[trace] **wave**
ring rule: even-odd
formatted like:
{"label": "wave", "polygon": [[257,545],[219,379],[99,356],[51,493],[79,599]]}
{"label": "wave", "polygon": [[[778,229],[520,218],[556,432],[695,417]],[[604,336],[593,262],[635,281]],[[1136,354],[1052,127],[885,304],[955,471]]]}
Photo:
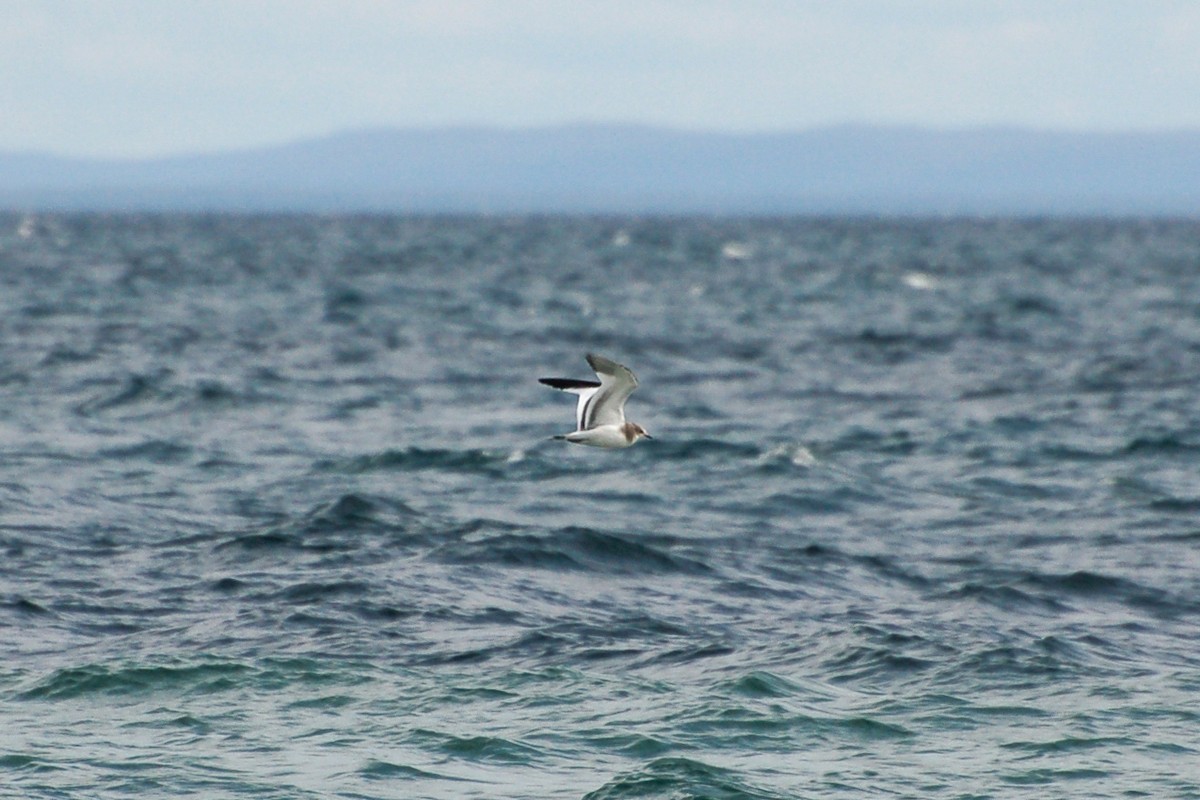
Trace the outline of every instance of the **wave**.
{"label": "wave", "polygon": [[1002,749],[1020,752],[1031,757],[1054,756],[1100,749],[1107,750],[1124,750],[1137,745],[1137,741],[1129,737],[1085,737],[1068,736],[1044,741],[1020,741],[1003,743],[999,745]]}
{"label": "wave", "polygon": [[346,597],[360,598],[369,593],[371,585],[365,581],[347,580],[337,581],[315,582],[309,581],[301,582],[290,585],[281,590],[274,597],[290,604],[299,605],[317,603],[333,598]]}
{"label": "wave", "polygon": [[433,552],[432,556],[447,563],[488,564],[509,567],[527,567],[566,571],[582,571],[616,575],[673,574],[695,575],[712,573],[712,567],[700,560],[670,551],[673,541],[662,537],[642,539],[585,527],[574,526],[539,532],[493,522],[481,521],[464,527],[455,541],[446,543]]}
{"label": "wave", "polygon": [[284,550],[324,552],[357,550],[361,543],[347,533],[374,533],[407,539],[419,538],[427,523],[421,514],[400,500],[373,495],[350,493],[329,502],[319,504],[297,518],[276,520],[255,528],[221,534],[214,545],[216,551],[235,550],[241,552]]}
{"label": "wave", "polygon": [[540,749],[520,742],[496,736],[479,735],[475,736],[461,736],[418,728],[410,737],[426,746],[431,745],[437,750],[454,759],[481,762],[490,762],[514,764],[532,764],[544,754]]}
{"label": "wave", "polygon": [[1160,618],[1167,619],[1200,613],[1200,602],[1181,594],[1126,578],[1086,570],[1058,573],[996,569],[975,576],[954,587],[931,596],[935,600],[975,600],[1006,611],[1018,611],[1023,614],[1059,615],[1079,609],[1111,604],[1119,605]]}
{"label": "wave", "polygon": [[730,688],[736,694],[754,698],[775,698],[793,696],[801,693],[801,687],[789,680],[773,673],[760,670],[756,670],[737,679]]}
{"label": "wave", "polygon": [[968,582],[949,590],[936,595],[934,599],[952,601],[971,600],[981,602],[1006,611],[1039,612],[1055,614],[1069,610],[1069,606],[1060,599],[1025,591],[1004,583],[992,584]]}
{"label": "wave", "polygon": [[93,695],[128,695],[147,694],[162,691],[210,691],[239,682],[254,670],[247,665],[229,662],[143,666],[133,665],[92,665],[57,669],[17,695],[23,700],[70,700]]}
{"label": "wave", "polygon": [[582,800],[625,800],[629,798],[672,798],[676,797],[741,798],[748,800],[780,800],[787,796],[755,787],[744,779],[737,771],[711,765],[698,760],[676,756],[656,758],[639,769],[614,778],[598,789],[584,795]]}
{"label": "wave", "polygon": [[268,657],[249,660],[203,658],[192,661],[173,659],[161,663],[141,664],[127,662],[97,663],[55,669],[16,692],[17,699],[59,701],[91,696],[138,696],[162,693],[191,697],[228,692],[253,692],[272,691],[287,687],[329,687],[360,684],[371,668],[368,662],[353,662],[342,659],[334,663],[303,657]]}
{"label": "wave", "polygon": [[16,595],[6,600],[0,602],[0,609],[5,609],[21,616],[56,616],[53,611],[40,604],[20,595]]}
{"label": "wave", "polygon": [[[712,575],[713,569],[703,557],[675,550],[681,539],[656,535],[638,535],[573,525],[555,528],[526,526],[483,518],[460,522],[420,513],[400,500],[373,495],[347,494],[296,517],[275,520],[257,527],[209,536],[214,552],[233,554],[235,558],[286,552],[322,557],[382,546],[388,552],[399,550],[422,552],[426,558],[448,564],[486,565],[614,575]],[[297,583],[284,590],[291,599],[367,590],[364,584],[339,582]],[[213,589],[223,594],[237,594],[247,586],[234,578],[215,584]]]}
{"label": "wave", "polygon": [[1094,665],[1090,665],[1074,649],[1059,647],[1060,640],[1049,637],[1021,642],[983,647],[964,654],[955,662],[955,676],[947,676],[946,681],[960,682],[968,673],[983,676],[993,680],[1021,681],[1028,678],[1077,673],[1087,670],[1094,671]]}
{"label": "wave", "polygon": [[403,526],[419,516],[418,512],[400,500],[371,495],[345,494],[333,502],[317,506],[304,517],[301,528],[306,531],[343,530],[347,528],[358,529],[380,526],[384,527]]}
{"label": "wave", "polygon": [[652,442],[638,445],[642,448],[652,448],[655,459],[688,461],[703,458],[736,459],[748,461],[761,457],[762,451],[757,445],[704,437],[675,439],[661,437]]}
{"label": "wave", "polygon": [[835,347],[847,347],[858,361],[893,366],[897,366],[910,360],[948,352],[953,349],[959,337],[958,333],[946,334],[922,334],[906,331],[894,332],[867,328],[855,334],[842,337],[831,337],[830,344]]}
{"label": "wave", "polygon": [[343,460],[328,460],[319,462],[316,466],[318,470],[352,474],[379,471],[416,471],[433,470],[485,475],[495,477],[503,476],[506,466],[518,460],[519,451],[504,452],[479,449],[459,450],[415,447],[355,457]]}
{"label": "wave", "polygon": [[84,417],[93,417],[146,404],[153,401],[159,401],[167,396],[164,387],[169,373],[164,370],[150,374],[134,374],[126,376],[115,381],[116,387],[101,391],[90,398],[76,405],[74,409],[77,414]]}
{"label": "wave", "polygon": [[1156,616],[1171,617],[1200,613],[1200,601],[1189,599],[1161,588],[1148,586],[1130,579],[1081,570],[1068,573],[1056,574],[1031,573],[1023,577],[1021,582],[1051,597],[1090,603],[1118,603],[1148,612]]}
{"label": "wave", "polygon": [[[828,675],[827,680],[833,683],[869,684],[878,679],[888,683],[933,669],[940,662],[936,659],[912,655],[901,650],[911,643],[895,641],[884,645],[864,644],[842,649],[823,661],[821,670]],[[915,645],[925,645],[924,641],[915,641]]]}
{"label": "wave", "polygon": [[396,779],[454,781],[470,781],[470,779],[436,773],[410,766],[372,758],[363,767],[357,771],[358,775],[370,780],[385,780]]}
{"label": "wave", "polygon": [[239,389],[220,379],[206,378],[193,381],[180,381],[173,370],[165,367],[158,370],[105,377],[90,381],[99,384],[101,388],[90,390],[91,396],[73,406],[74,413],[85,418],[100,418],[130,421],[183,412],[217,412],[225,409],[278,401],[277,396],[252,389]]}
{"label": "wave", "polygon": [[163,465],[185,463],[193,453],[193,448],[187,445],[161,439],[150,439],[136,444],[107,448],[100,450],[97,455],[101,458],[117,461],[126,461],[141,460]]}

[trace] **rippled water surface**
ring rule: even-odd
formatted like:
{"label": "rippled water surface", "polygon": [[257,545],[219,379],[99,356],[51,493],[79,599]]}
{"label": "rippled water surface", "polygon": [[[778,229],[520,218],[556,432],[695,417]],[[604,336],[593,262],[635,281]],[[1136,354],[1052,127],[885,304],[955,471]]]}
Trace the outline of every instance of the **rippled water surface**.
{"label": "rippled water surface", "polygon": [[[0,795],[16,797],[461,798],[1200,797],[1200,223],[1157,221],[996,221],[0,216]],[[573,398],[538,385],[538,376],[588,377],[587,350],[627,363],[642,379],[626,410],[657,438],[611,453],[548,440],[572,428]]]}

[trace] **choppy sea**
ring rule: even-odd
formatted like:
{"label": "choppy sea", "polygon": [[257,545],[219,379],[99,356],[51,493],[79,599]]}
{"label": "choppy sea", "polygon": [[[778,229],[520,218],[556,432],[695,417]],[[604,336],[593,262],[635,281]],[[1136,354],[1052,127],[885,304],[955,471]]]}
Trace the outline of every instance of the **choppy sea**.
{"label": "choppy sea", "polygon": [[[1200,797],[1200,222],[1161,220],[988,220],[0,215],[0,796],[18,798],[995,798]],[[574,398],[538,385],[539,376],[589,378],[588,350],[628,364],[642,381],[626,412],[656,437],[625,451],[603,451],[549,440],[573,428]]]}

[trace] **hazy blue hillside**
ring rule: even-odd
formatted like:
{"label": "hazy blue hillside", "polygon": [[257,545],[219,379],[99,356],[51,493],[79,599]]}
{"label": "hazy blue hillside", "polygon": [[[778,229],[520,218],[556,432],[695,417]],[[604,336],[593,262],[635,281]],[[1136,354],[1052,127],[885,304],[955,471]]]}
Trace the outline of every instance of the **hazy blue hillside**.
{"label": "hazy blue hillside", "polygon": [[955,131],[847,126],[779,134],[718,134],[629,126],[596,125],[519,130],[465,128],[363,131],[254,150],[139,161],[80,160],[28,154],[0,154],[0,206],[12,208],[315,211],[662,212],[1071,213],[1200,214],[1200,132],[1105,134],[993,129]]}

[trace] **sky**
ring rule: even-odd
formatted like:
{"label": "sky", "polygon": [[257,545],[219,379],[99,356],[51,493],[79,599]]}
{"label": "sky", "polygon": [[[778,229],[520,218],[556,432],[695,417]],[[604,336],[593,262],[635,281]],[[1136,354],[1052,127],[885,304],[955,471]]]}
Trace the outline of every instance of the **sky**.
{"label": "sky", "polygon": [[1000,126],[1102,131],[1200,129],[1200,0],[492,0],[0,0],[0,151],[129,158],[216,151],[280,143],[364,128],[481,125],[527,127],[594,122],[632,123],[716,131],[791,131],[851,122],[945,128]]}

